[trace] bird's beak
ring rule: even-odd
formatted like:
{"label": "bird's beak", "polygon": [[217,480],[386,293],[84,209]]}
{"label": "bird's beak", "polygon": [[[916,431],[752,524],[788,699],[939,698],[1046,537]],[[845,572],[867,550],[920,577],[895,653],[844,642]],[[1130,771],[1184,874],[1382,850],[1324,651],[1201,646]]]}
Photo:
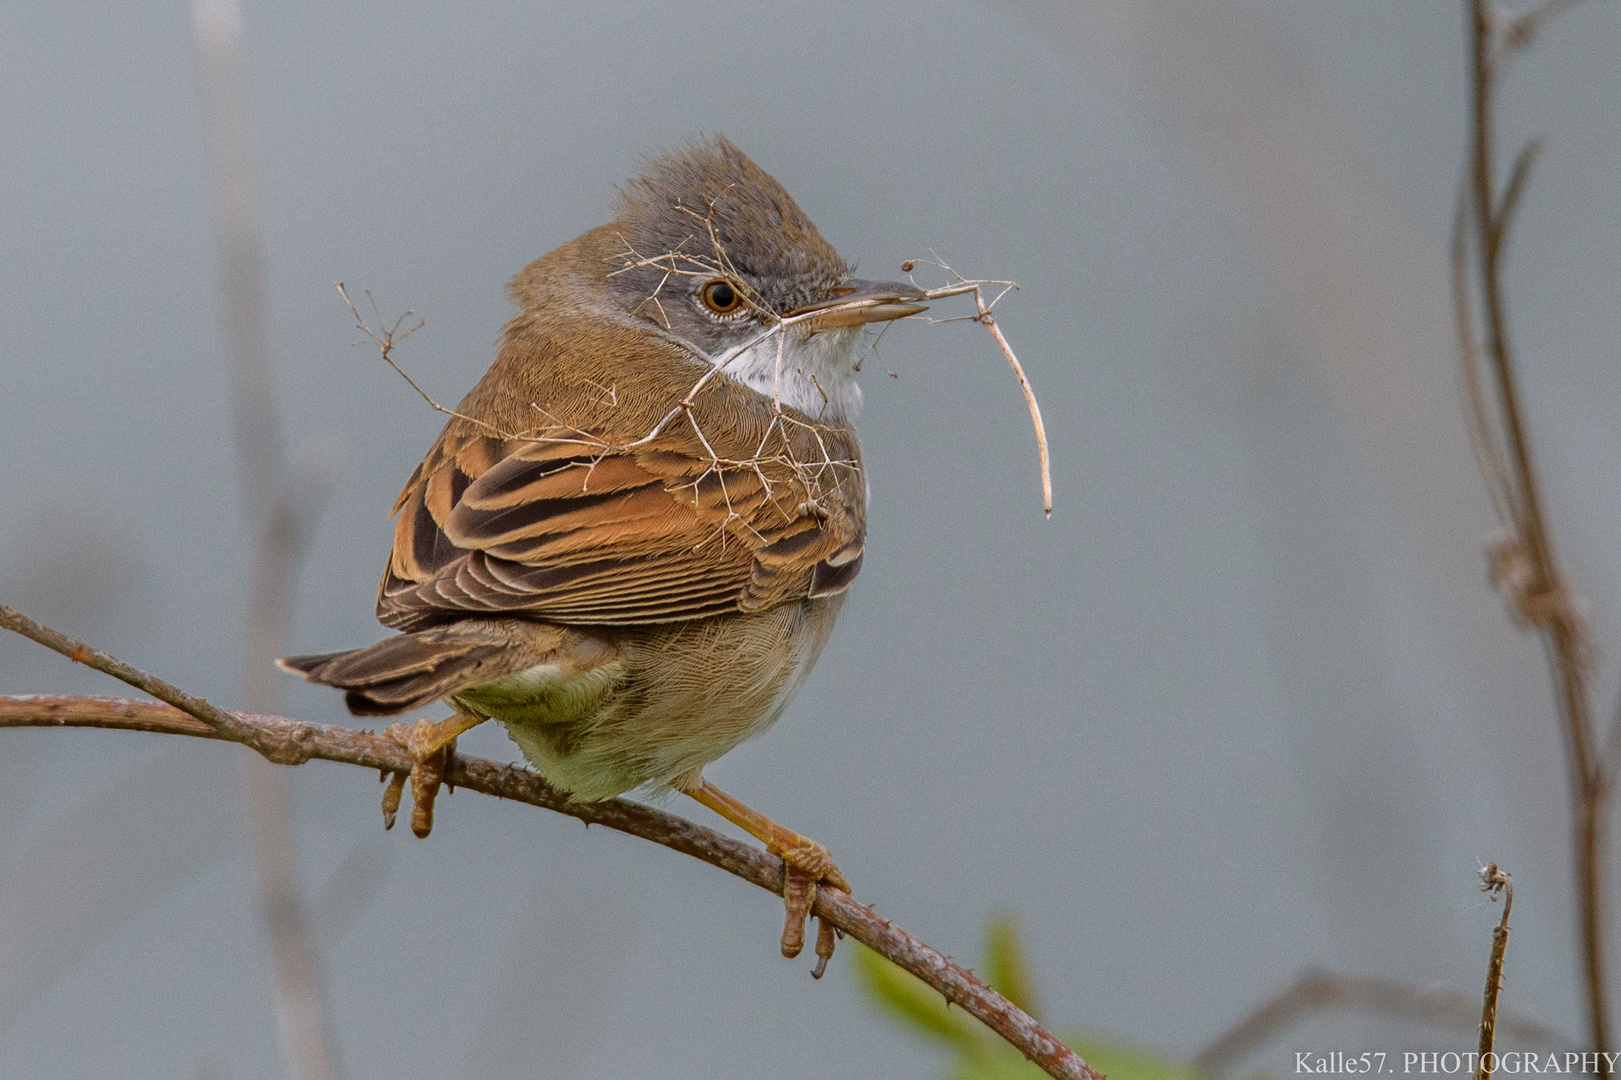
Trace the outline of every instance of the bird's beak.
{"label": "bird's beak", "polygon": [[818,331],[859,326],[871,323],[900,319],[926,310],[927,305],[915,302],[924,298],[918,287],[902,283],[851,279],[836,288],[826,300],[793,311],[790,316],[812,316],[806,320],[811,329]]}

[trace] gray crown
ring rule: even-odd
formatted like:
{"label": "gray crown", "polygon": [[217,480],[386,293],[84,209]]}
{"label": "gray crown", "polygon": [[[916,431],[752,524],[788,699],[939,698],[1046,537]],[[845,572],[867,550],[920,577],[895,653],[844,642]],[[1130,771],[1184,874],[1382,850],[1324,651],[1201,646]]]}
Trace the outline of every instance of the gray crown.
{"label": "gray crown", "polygon": [[646,259],[674,254],[677,273],[666,279],[664,268],[650,266],[624,271],[622,259],[612,280],[615,290],[634,304],[658,292],[665,315],[654,305],[642,305],[640,313],[658,323],[676,315],[669,311],[671,298],[693,297],[711,275],[705,270],[717,262],[716,240],[724,254],[724,260],[772,311],[783,314],[823,299],[849,276],[850,268],[783,187],[729,141],[718,135],[679,150],[666,151],[648,160],[641,175],[619,188],[615,220],[628,249]]}

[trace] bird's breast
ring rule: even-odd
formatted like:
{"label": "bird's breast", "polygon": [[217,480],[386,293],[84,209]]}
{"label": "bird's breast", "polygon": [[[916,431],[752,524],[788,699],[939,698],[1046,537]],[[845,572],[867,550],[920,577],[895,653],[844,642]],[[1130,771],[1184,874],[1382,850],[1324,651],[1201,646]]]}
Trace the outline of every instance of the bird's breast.
{"label": "bird's breast", "polygon": [[[611,633],[616,651],[611,683],[574,676],[566,696],[547,671],[522,672],[480,696],[488,714],[502,721],[531,764],[550,781],[583,800],[607,799],[638,787],[665,784],[716,759],[775,722],[800,690],[826,643],[843,603],[843,595],[786,604],[763,612],[723,616],[668,625],[620,629]],[[560,696],[594,704],[567,719],[556,708]],[[495,695],[504,699],[493,709]]]}

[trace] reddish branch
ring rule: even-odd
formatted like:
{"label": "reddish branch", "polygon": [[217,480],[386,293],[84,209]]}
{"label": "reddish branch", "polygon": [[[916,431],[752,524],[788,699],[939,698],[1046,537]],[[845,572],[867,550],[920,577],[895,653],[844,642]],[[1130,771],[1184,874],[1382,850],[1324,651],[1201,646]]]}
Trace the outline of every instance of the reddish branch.
{"label": "reddish branch", "polygon": [[[382,734],[271,716],[223,710],[35,622],[0,604],[0,625],[141,689],[168,704],[104,697],[26,695],[0,697],[0,727],[85,727],[139,731],[224,740],[247,745],[274,763],[296,765],[312,760],[340,762],[389,773],[409,773],[413,762],[404,748]],[[983,1023],[1052,1076],[1066,1080],[1103,1080],[1102,1076],[1032,1018],[958,964],[841,891],[818,888],[811,912],[927,983]],[[454,786],[536,806],[647,839],[710,864],[778,895],[784,891],[784,872],[780,858],[660,810],[621,799],[579,804],[535,774],[519,767],[456,754],[446,772],[446,781]]]}

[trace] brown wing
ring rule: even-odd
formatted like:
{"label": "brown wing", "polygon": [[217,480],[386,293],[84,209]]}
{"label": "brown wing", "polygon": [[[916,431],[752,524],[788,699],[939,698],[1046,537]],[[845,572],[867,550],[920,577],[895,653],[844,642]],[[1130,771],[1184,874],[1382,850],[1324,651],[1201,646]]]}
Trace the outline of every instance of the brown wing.
{"label": "brown wing", "polygon": [[[554,429],[545,438],[509,439],[447,432],[401,492],[393,553],[379,591],[378,618],[386,625],[410,631],[474,612],[527,614],[563,624],[636,624],[692,619],[840,592],[859,572],[864,536],[863,480],[853,434],[816,428],[817,468],[808,468],[790,451],[743,463],[720,463],[697,442],[672,435],[634,448],[609,449],[598,434]],[[801,441],[785,428],[781,443],[786,450]]]}

